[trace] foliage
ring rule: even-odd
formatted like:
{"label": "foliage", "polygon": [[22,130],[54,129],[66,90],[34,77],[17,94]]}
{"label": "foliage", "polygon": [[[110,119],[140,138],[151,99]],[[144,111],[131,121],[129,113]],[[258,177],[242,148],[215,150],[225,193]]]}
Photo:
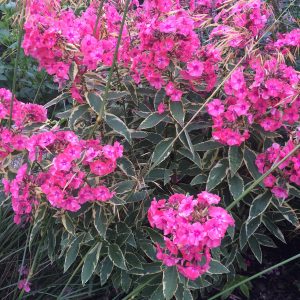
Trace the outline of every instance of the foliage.
{"label": "foliage", "polygon": [[[0,106],[0,170],[6,194],[1,193],[0,200],[2,253],[5,264],[0,291],[8,299],[52,296],[59,299],[78,299],[98,294],[127,299],[134,296],[138,299],[187,299],[207,298],[224,289],[223,297],[237,292],[249,297],[250,279],[245,276],[248,257],[254,257],[261,264],[265,247],[276,247],[285,242],[287,229],[298,227],[299,189],[299,135],[300,79],[297,67],[300,40],[294,13],[294,1],[281,10],[267,1],[215,1],[215,7],[207,0],[193,7],[193,2],[183,1],[178,8],[176,2],[157,0],[138,5],[138,1],[97,1],[93,3],[65,1],[56,1],[50,6],[48,1],[31,1],[26,11],[23,52],[16,58],[17,41],[21,34],[10,20],[14,13],[13,3],[1,6],[2,14],[0,42],[3,46],[1,86],[11,88],[15,58],[20,62],[15,96],[1,89]],[[205,191],[214,193],[223,208],[231,212],[235,227],[216,224],[216,231],[222,229],[215,245],[207,247],[211,250],[211,260],[191,259],[187,249],[198,255],[211,236],[205,232],[197,251],[188,228],[186,244],[174,242],[174,256],[180,254],[185,267],[209,264],[201,276],[189,277],[174,263],[162,258],[161,248],[167,247],[171,232],[175,242],[177,230],[207,221],[209,208],[199,208],[195,203]],[[156,199],[169,199],[175,194],[181,194],[184,200],[194,204],[191,210],[167,206],[169,214],[164,215],[164,226],[160,226],[162,209],[154,210]],[[46,103],[44,107],[26,105],[15,98]],[[15,213],[15,223],[22,224],[17,227],[13,222],[11,202]],[[181,228],[175,226],[178,219],[185,225]],[[58,90],[52,89],[51,75]],[[289,28],[283,28],[281,22],[286,22]],[[45,109],[50,109],[47,118]],[[19,11],[25,8],[20,4]]]}

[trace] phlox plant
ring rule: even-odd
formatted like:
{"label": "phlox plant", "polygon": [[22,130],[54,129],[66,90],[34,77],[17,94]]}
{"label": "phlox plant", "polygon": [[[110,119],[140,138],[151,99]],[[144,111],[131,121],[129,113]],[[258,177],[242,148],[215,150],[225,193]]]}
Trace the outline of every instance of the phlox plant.
{"label": "phlox plant", "polygon": [[[286,6],[280,2],[275,5],[263,0],[227,0],[207,1],[171,0],[69,1],[30,0],[20,4],[21,18],[17,61],[21,47],[58,86],[59,95],[44,105],[24,102],[16,99],[16,77],[11,91],[0,88],[0,173],[2,178],[3,204],[12,208],[15,227],[28,233],[16,284],[12,291],[18,299],[39,293],[39,283],[35,281],[42,268],[39,264],[42,256],[56,267],[65,280],[60,288],[45,287],[46,291],[60,299],[86,297],[86,292],[76,294],[76,288],[86,291],[85,284],[89,284],[89,296],[105,292],[110,297],[146,299],[206,299],[233,294],[249,296],[250,279],[243,277],[251,261],[264,262],[264,247],[276,247],[285,242],[284,231],[299,226],[298,214],[300,190],[300,128],[300,76],[297,63],[300,45],[300,30],[294,17],[289,13],[295,1]],[[279,22],[288,23],[284,29]],[[18,63],[14,70],[17,77]]]}

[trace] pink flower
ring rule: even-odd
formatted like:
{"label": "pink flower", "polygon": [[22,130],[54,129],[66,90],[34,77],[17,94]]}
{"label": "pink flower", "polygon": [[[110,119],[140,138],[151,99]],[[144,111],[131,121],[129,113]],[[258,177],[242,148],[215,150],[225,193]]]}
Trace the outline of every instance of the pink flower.
{"label": "pink flower", "polygon": [[228,226],[234,226],[234,219],[228,214],[226,210],[220,207],[215,207],[211,205],[220,201],[220,197],[207,192],[203,192],[198,194],[198,200],[191,196],[186,196],[182,194],[175,194],[169,197],[169,199],[153,200],[148,211],[148,218],[150,225],[163,231],[165,243],[164,247],[157,245],[157,259],[161,260],[166,266],[176,266],[181,274],[189,279],[194,280],[207,271],[211,260],[210,249],[218,247],[227,230]]}
{"label": "pink flower", "polygon": [[53,164],[56,169],[56,170],[69,171],[71,167],[71,165],[72,159],[66,155],[65,154],[61,154],[54,158],[53,163]]}
{"label": "pink flower", "polygon": [[197,195],[197,199],[199,203],[202,203],[206,205],[218,204],[220,202],[221,198],[217,195],[204,191]]}
{"label": "pink flower", "polygon": [[288,196],[287,190],[281,187],[277,186],[276,186],[271,189],[271,190],[274,195],[278,198],[282,199],[286,199]]}
{"label": "pink flower", "polygon": [[28,291],[29,293],[31,289],[30,288],[31,283],[28,282],[27,279],[23,279],[19,281],[18,284],[18,288],[21,290],[23,290],[28,293]]}
{"label": "pink flower", "polygon": [[200,77],[202,74],[204,69],[203,64],[201,61],[194,60],[194,61],[189,62],[187,65],[188,74],[194,77]]}
{"label": "pink flower", "polygon": [[214,100],[207,104],[208,112],[211,116],[215,117],[221,115],[224,111],[224,106],[221,101],[222,100],[216,99],[214,99]]}
{"label": "pink flower", "polygon": [[164,103],[160,103],[158,106],[157,111],[159,115],[160,113],[160,115],[164,113],[167,107],[166,106]]}

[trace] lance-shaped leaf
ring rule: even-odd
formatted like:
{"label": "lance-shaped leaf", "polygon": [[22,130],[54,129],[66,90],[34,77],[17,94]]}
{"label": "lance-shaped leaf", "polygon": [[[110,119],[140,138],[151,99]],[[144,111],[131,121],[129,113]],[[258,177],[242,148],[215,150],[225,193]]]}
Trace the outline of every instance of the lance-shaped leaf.
{"label": "lance-shaped leaf", "polygon": [[100,94],[100,93],[93,92],[89,92],[85,94],[85,96],[86,100],[89,105],[94,111],[96,114],[100,114],[103,111],[104,107],[104,103],[103,99]]}
{"label": "lance-shaped leaf", "polygon": [[152,113],[140,124],[139,128],[140,130],[143,129],[152,128],[157,125],[167,117],[166,113],[161,115],[157,113]]}
{"label": "lance-shaped leaf", "polygon": [[159,165],[162,162],[169,156],[172,150],[173,138],[169,138],[165,139],[156,145],[155,149],[152,156],[152,161],[155,166]]}
{"label": "lance-shaped leaf", "polygon": [[102,246],[102,243],[97,243],[94,247],[90,249],[84,259],[84,263],[82,268],[81,277],[82,284],[85,284],[91,277],[95,270],[98,263],[100,251]]}
{"label": "lance-shaped leaf", "polygon": [[170,104],[170,112],[173,118],[181,125],[185,124],[184,123],[185,113],[182,102],[177,102],[171,101]]}
{"label": "lance-shaped leaf", "polygon": [[227,159],[222,159],[212,168],[209,174],[209,175],[206,187],[207,191],[210,191],[223,181],[224,177],[225,178],[228,168],[229,164]]}
{"label": "lance-shaped leaf", "polygon": [[233,177],[241,166],[243,162],[243,156],[244,158],[243,152],[241,147],[233,146],[229,148],[228,154],[231,177],[232,175]]}
{"label": "lance-shaped leaf", "polygon": [[165,299],[169,300],[172,298],[176,291],[178,283],[178,275],[176,266],[171,266],[173,267],[168,267],[164,270],[163,275],[163,293],[165,297]]}
{"label": "lance-shaped leaf", "polygon": [[272,198],[272,196],[271,192],[268,191],[256,197],[253,201],[250,207],[249,217],[250,219],[255,218],[261,214],[266,210],[270,203]]}
{"label": "lance-shaped leaf", "polygon": [[108,252],[109,258],[110,258],[114,265],[121,269],[126,270],[127,270],[125,259],[123,253],[120,248],[117,244],[110,244],[108,248]]}
{"label": "lance-shaped leaf", "polygon": [[124,122],[118,117],[112,114],[108,113],[106,113],[105,116],[105,120],[108,126],[110,127],[116,132],[121,135],[125,137],[128,142],[131,143],[131,135],[130,131]]}

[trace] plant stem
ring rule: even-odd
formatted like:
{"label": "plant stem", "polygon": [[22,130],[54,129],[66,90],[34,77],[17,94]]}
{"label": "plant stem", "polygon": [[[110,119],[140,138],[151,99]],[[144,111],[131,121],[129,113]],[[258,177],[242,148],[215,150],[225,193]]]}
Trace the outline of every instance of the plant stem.
{"label": "plant stem", "polygon": [[69,285],[71,281],[76,274],[83,264],[84,262],[84,260],[85,256],[78,265],[75,270],[72,274],[68,280],[66,284],[62,290],[57,298],[58,300],[61,299],[62,296]]}
{"label": "plant stem", "polygon": [[123,300],[127,300],[132,298],[138,295],[141,290],[147,285],[159,276],[159,274],[156,274],[156,276],[154,276],[143,284],[140,285],[132,291],[132,292],[122,299]]}
{"label": "plant stem", "polygon": [[17,51],[14,66],[13,80],[12,87],[12,94],[10,106],[10,112],[8,124],[8,126],[10,129],[12,125],[12,121],[13,107],[16,90],[17,73],[18,69],[19,61],[21,50],[21,46],[23,35],[23,28],[25,20],[25,15],[27,0],[25,0],[25,2],[21,9],[21,14],[20,18],[21,18],[19,26],[18,38]]}
{"label": "plant stem", "polygon": [[213,300],[217,298],[230,291],[232,291],[236,288],[243,284],[248,282],[260,276],[273,270],[274,269],[279,267],[290,262],[299,258],[300,258],[300,254],[298,254],[294,256],[279,263],[252,276],[248,278],[243,280],[236,284],[224,290],[210,298],[207,300]]}
{"label": "plant stem", "polygon": [[91,132],[90,136],[92,136],[98,124],[101,122],[104,112],[110,86],[112,80],[112,76],[117,62],[119,48],[121,43],[122,35],[128,10],[129,5],[131,1],[132,0],[126,0],[124,12],[119,32],[119,34],[116,47],[114,53],[113,60],[109,73],[107,81],[105,88],[104,94],[102,98],[103,99],[103,103],[100,108],[99,114],[95,124]]}
{"label": "plant stem", "polygon": [[33,103],[35,103],[37,99],[41,89],[42,85],[44,82],[47,76],[47,75],[46,71],[43,75],[42,79],[40,83],[34,98]]}
{"label": "plant stem", "polygon": [[93,36],[95,36],[97,32],[97,27],[98,27],[101,15],[101,13],[105,0],[102,0],[100,4],[98,9],[96,22],[95,25],[93,32]]}
{"label": "plant stem", "polygon": [[290,152],[282,159],[271,167],[268,171],[256,180],[234,201],[226,208],[229,211],[238,203],[250,192],[251,192],[253,188],[254,188],[259,184],[269,175],[278,167],[287,159],[293,154],[300,148],[300,144],[299,144]]}

